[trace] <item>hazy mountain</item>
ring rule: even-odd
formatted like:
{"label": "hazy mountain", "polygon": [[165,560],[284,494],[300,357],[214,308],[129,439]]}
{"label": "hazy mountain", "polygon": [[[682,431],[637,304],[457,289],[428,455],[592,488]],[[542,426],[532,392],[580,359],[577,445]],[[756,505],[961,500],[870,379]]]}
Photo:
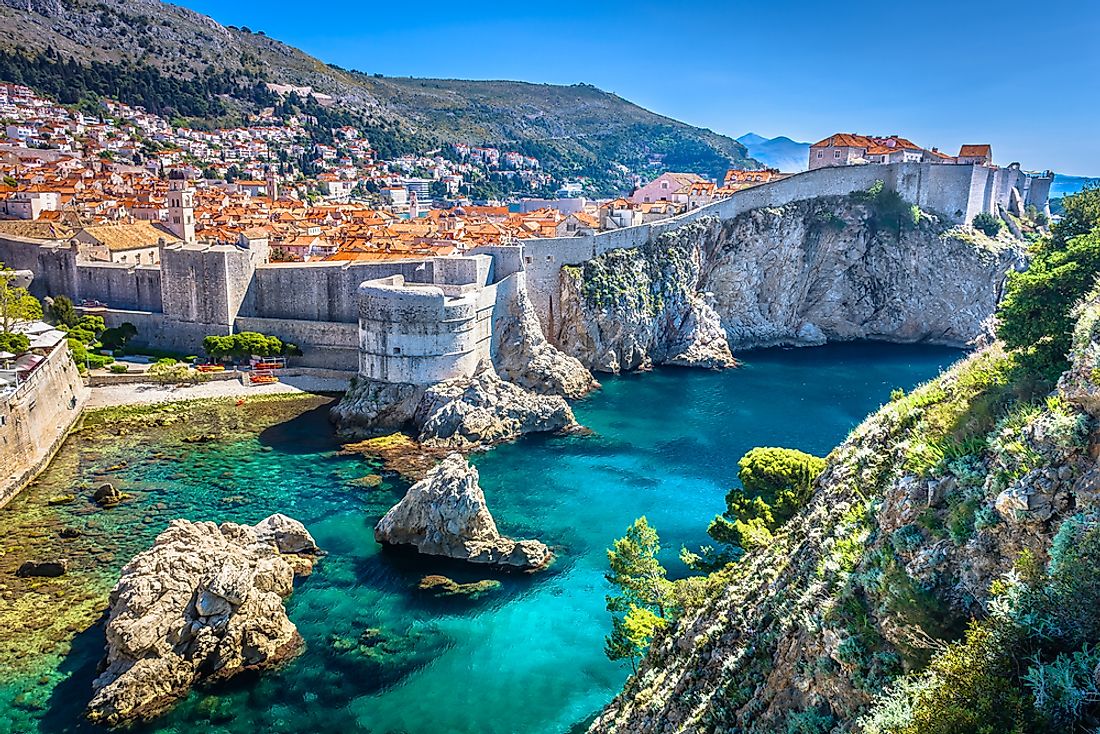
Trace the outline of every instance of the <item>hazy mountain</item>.
{"label": "hazy mountain", "polygon": [[515,82],[390,78],[341,69],[247,27],[226,27],[199,13],[155,0],[0,0],[0,70],[13,81],[48,87],[45,91],[59,97],[113,96],[196,126],[232,125],[271,99],[262,85],[272,82],[308,87],[337,99],[337,109],[357,116],[373,140],[382,141],[385,152],[422,152],[447,142],[505,146],[539,157],[547,170],[560,176],[590,176],[606,189],[628,187],[631,173],[649,174],[661,169],[696,171],[720,180],[728,166],[754,166],[743,145],[730,138],[653,113],[613,94],[588,85],[564,86]]}
{"label": "hazy mountain", "polygon": [[785,136],[768,139],[751,132],[737,138],[737,142],[745,146],[752,158],[771,168],[776,168],[784,172],[794,172],[807,170],[808,166],[809,143],[796,142]]}

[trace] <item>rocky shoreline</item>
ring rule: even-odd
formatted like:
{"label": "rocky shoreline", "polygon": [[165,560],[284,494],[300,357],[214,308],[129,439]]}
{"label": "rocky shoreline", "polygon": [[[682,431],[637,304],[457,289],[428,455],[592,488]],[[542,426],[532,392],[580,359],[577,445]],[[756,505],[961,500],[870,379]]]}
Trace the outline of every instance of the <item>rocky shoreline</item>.
{"label": "rocky shoreline", "polygon": [[993,313],[1006,273],[1024,257],[1019,242],[1005,238],[993,239],[970,229],[948,227],[932,214],[920,212],[913,223],[895,228],[880,225],[875,204],[863,196],[825,197],[774,208],[753,210],[726,222],[709,217],[678,228],[641,247],[607,252],[581,265],[562,268],[560,278],[561,306],[550,341],[593,371],[615,373],[644,369],[660,364],[724,368],[734,363],[731,351],[776,346],[817,346],[827,341],[878,340],[963,346],[986,332],[985,320]]}

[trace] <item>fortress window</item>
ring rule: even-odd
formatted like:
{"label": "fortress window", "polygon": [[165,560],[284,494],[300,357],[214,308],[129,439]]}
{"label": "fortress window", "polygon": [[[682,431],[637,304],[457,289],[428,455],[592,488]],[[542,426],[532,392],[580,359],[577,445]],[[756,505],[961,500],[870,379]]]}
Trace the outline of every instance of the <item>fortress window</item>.
{"label": "fortress window", "polygon": [[396,355],[400,355],[401,353],[401,348],[397,347],[393,347],[393,354]]}
{"label": "fortress window", "polygon": [[533,259],[532,257],[528,256],[526,256],[525,259],[526,264],[531,264]]}

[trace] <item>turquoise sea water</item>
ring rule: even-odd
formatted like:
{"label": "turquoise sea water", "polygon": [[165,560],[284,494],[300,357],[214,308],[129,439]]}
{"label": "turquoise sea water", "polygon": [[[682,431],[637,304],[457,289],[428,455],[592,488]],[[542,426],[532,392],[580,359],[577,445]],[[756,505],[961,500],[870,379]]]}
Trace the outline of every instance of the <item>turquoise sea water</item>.
{"label": "turquoise sea water", "polygon": [[[284,669],[193,694],[145,732],[368,732],[375,734],[564,733],[596,712],[620,687],[628,671],[603,656],[606,547],[643,513],[661,534],[667,563],[675,576],[685,573],[677,558],[680,546],[706,543],[705,529],[735,478],[737,458],[754,445],[782,445],[824,455],[897,387],[908,388],[933,376],[960,356],[957,350],[927,347],[851,344],[799,350],[764,350],[742,354],[744,368],[720,373],[677,369],[604,380],[604,389],[575,406],[578,418],[594,435],[527,439],[475,457],[488,504],[504,534],[538,538],[554,547],[560,559],[549,571],[534,575],[507,574],[378,549],[371,527],[406,488],[393,478],[375,490],[355,487],[353,480],[373,471],[365,459],[338,455],[322,408],[238,441],[180,447],[169,462],[132,459],[120,477],[136,499],[113,510],[103,543],[117,552],[103,571],[114,574],[125,559],[148,544],[169,517],[253,522],[277,510],[303,520],[328,554],[288,600],[288,612],[307,642],[306,652]],[[101,624],[78,634],[70,651],[33,682],[21,673],[0,681],[0,731],[72,732],[90,730],[80,717],[104,643]],[[420,577],[436,572],[461,581],[499,579],[502,587],[477,598],[437,598],[415,588]],[[51,468],[52,473],[80,471],[76,458]]]}

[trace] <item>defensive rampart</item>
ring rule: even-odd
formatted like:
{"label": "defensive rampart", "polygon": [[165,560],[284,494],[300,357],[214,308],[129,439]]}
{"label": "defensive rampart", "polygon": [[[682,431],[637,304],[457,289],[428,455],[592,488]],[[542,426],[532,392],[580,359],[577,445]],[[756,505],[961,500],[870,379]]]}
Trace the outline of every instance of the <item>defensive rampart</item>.
{"label": "defensive rampart", "polygon": [[63,340],[50,353],[13,392],[0,395],[0,508],[4,505],[46,467],[79,417],[87,398],[87,391],[69,354],[67,345]]}
{"label": "defensive rampart", "polygon": [[592,235],[524,240],[524,257],[529,293],[547,333],[552,333],[559,302],[559,275],[561,266],[579,264],[612,250],[639,247],[667,232],[703,217],[715,217],[727,221],[754,209],[778,207],[795,202],[826,196],[842,196],[867,189],[878,180],[908,201],[957,223],[967,223],[979,212],[994,212],[999,203],[1007,205],[997,192],[1018,185],[1023,174],[1015,169],[992,169],[971,165],[958,166],[923,163],[897,163],[886,165],[847,166],[818,169],[738,191],[727,198],[666,220]]}
{"label": "defensive rampart", "polygon": [[[35,273],[32,292],[38,296],[65,294],[77,301],[99,301],[110,306],[104,317],[109,326],[129,321],[139,328],[138,342],[191,353],[199,351],[202,336],[255,328],[299,344],[306,353],[303,364],[348,369],[363,368],[355,356],[357,338],[343,344],[362,318],[359,284],[400,277],[404,286],[474,286],[487,292],[478,298],[496,298],[487,288],[525,271],[529,294],[547,332],[552,333],[559,301],[559,273],[562,265],[580,263],[611,250],[639,246],[666,232],[702,217],[729,219],[757,208],[782,206],[796,201],[863,190],[879,180],[911,202],[956,222],[968,222],[978,213],[1006,205],[1014,186],[1029,201],[1045,196],[1042,186],[1015,169],[905,163],[818,169],[737,192],[729,198],[664,221],[587,236],[523,241],[522,247],[505,245],[480,248],[462,257],[367,263],[332,262],[265,265],[259,252],[231,245],[175,245],[162,247],[159,267],[77,262],[76,249],[63,241],[44,242],[0,235],[0,263]],[[376,352],[416,348],[410,343],[402,346],[396,329],[388,338],[369,347]],[[422,374],[403,350],[408,368],[393,368],[412,377]]]}

